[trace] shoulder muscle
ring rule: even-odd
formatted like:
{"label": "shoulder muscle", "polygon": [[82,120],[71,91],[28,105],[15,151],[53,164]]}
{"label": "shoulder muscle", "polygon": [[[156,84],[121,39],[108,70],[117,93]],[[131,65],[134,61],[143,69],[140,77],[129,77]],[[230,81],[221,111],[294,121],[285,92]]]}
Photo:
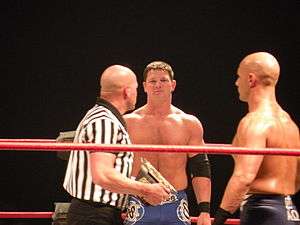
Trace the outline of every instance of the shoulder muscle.
{"label": "shoulder muscle", "polygon": [[236,137],[238,140],[239,146],[246,147],[266,147],[267,135],[269,130],[271,126],[271,124],[269,121],[254,114],[248,114],[240,121],[237,132]]}

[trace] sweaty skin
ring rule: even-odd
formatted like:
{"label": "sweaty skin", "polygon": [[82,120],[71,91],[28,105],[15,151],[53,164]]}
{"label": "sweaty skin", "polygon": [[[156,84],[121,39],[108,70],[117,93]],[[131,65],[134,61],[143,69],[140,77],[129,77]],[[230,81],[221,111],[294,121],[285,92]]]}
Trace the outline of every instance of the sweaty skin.
{"label": "sweaty skin", "polygon": [[[275,88],[279,75],[279,65],[276,59],[270,54],[263,52],[248,55],[240,64],[237,72],[238,78],[236,82],[241,100],[247,102],[249,107],[249,112],[243,117],[238,126],[233,142],[233,146],[256,148],[299,148],[299,129],[288,114],[280,106],[276,101],[275,92]],[[238,208],[246,193],[276,194],[291,195],[296,193],[297,189],[296,183],[297,177],[297,157],[289,156],[257,155],[235,155],[234,158],[235,165],[233,174],[228,183],[220,207],[232,213]]]}
{"label": "sweaty skin", "polygon": [[[147,94],[147,103],[143,106],[131,113],[124,116],[127,124],[129,134],[133,144],[166,145],[203,145],[203,128],[201,123],[195,116],[185,113],[171,104],[171,97],[176,85],[176,81],[170,78],[169,73],[163,69],[152,69],[147,72],[147,76],[143,84],[144,90]],[[151,153],[135,152],[134,163],[132,175],[136,176],[140,168],[140,158],[144,157],[179,191],[187,188],[187,178],[186,169],[188,157],[192,157],[197,154],[179,153]],[[211,182],[209,178],[205,177],[195,177],[192,181],[195,194],[198,202],[210,202],[211,190]],[[209,214],[204,212],[199,214],[197,225],[211,225]]]}
{"label": "sweaty skin", "polygon": [[[146,144],[181,145],[202,145],[204,141],[199,138],[202,131],[200,122],[194,117],[183,112],[176,107],[172,106],[167,114],[163,115],[152,113],[147,110],[147,106],[145,106],[126,117],[128,128],[132,142],[136,144]],[[149,153],[137,152],[135,155],[135,161],[132,175],[136,176],[140,167],[140,157],[144,157],[151,162],[154,167],[159,170],[162,175],[178,190],[184,190],[187,186],[187,176],[185,171],[187,160],[187,153]],[[133,132],[135,131],[141,131],[139,132]]]}
{"label": "sweaty skin", "polygon": [[[269,105],[256,112],[250,113],[245,117],[241,123],[233,142],[234,146],[247,146],[248,141],[256,142],[257,147],[282,148],[297,148],[296,144],[299,138],[298,133],[298,128],[287,113],[278,106]],[[285,156],[272,156],[267,155],[262,157],[249,157],[251,156],[243,157],[235,156],[236,167],[238,168],[243,165],[243,158],[251,159],[252,158],[257,158],[253,163],[257,162],[260,167],[253,165],[255,171],[258,169],[256,177],[250,187],[249,192],[252,193],[268,193],[289,194],[293,194],[296,192],[295,187],[295,181],[297,173],[297,161],[295,157]],[[249,136],[247,141],[243,139],[250,130],[254,130],[257,135],[262,135],[265,137],[265,141],[253,135]],[[254,143],[250,145],[254,148]],[[252,166],[252,163],[246,163]]]}

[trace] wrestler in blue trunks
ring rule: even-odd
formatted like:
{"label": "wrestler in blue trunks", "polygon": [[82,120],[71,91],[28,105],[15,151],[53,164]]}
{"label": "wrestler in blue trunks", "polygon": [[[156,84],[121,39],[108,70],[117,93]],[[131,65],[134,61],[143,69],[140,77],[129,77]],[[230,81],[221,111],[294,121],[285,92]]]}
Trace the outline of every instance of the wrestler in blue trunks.
{"label": "wrestler in blue trunks", "polygon": [[134,196],[130,196],[129,198],[127,210],[127,216],[124,222],[125,225],[154,225],[152,224],[159,225],[187,225],[191,224],[189,218],[188,204],[187,197],[185,191],[178,191],[177,193],[172,195],[168,200],[160,205],[156,206],[152,206],[148,204],[143,202],[140,198]]}
{"label": "wrestler in blue trunks", "polygon": [[241,209],[240,221],[240,225],[299,225],[300,221],[298,212],[295,206],[292,201],[290,196],[278,195],[272,195],[252,194],[244,200]]}

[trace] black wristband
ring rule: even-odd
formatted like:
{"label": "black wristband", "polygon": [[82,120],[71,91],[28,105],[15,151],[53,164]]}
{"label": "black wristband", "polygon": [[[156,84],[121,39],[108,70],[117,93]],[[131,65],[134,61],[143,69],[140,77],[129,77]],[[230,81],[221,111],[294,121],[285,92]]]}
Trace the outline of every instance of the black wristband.
{"label": "black wristband", "polygon": [[201,202],[199,203],[198,204],[198,211],[199,213],[203,212],[210,213],[210,202]]}
{"label": "black wristband", "polygon": [[228,218],[232,216],[233,215],[229,212],[221,208],[218,208],[215,214],[215,217],[212,225],[223,225],[224,223],[227,219]]}

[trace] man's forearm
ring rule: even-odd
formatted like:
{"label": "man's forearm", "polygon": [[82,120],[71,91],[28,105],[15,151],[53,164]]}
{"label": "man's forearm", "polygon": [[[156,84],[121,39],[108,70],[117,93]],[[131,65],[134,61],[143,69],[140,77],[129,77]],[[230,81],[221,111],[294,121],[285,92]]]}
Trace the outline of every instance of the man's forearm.
{"label": "man's forearm", "polygon": [[210,209],[211,189],[211,182],[210,178],[206,177],[195,177],[192,179],[192,183],[195,194],[197,200],[197,204],[198,216],[197,224],[204,224],[209,225],[211,224],[210,219]]}
{"label": "man's forearm", "polygon": [[210,202],[211,196],[211,181],[209,178],[205,177],[194,177],[192,181],[193,188],[197,199],[198,204],[200,202]]}
{"label": "man's forearm", "polygon": [[250,183],[246,181],[243,181],[244,179],[238,176],[232,176],[229,181],[224,193],[220,207],[225,210],[231,213],[233,213],[237,210],[244,199],[244,197],[248,191]]}
{"label": "man's forearm", "polygon": [[298,157],[297,160],[297,169],[296,182],[296,186],[295,184],[296,188],[297,193],[300,189],[300,157]]}
{"label": "man's forearm", "polygon": [[244,198],[245,194],[247,193],[249,188],[248,187],[247,182],[243,181],[239,176],[232,176],[229,181],[224,193],[220,206],[217,210],[215,214],[215,218],[213,224],[214,225],[223,225],[227,219],[228,218],[232,216],[232,215],[239,207]]}
{"label": "man's forearm", "polygon": [[146,195],[146,184],[142,183],[126,177],[119,173],[113,169],[109,170],[102,174],[102,175],[96,182],[104,188],[112,192],[120,193],[125,194],[139,195],[142,196]]}

